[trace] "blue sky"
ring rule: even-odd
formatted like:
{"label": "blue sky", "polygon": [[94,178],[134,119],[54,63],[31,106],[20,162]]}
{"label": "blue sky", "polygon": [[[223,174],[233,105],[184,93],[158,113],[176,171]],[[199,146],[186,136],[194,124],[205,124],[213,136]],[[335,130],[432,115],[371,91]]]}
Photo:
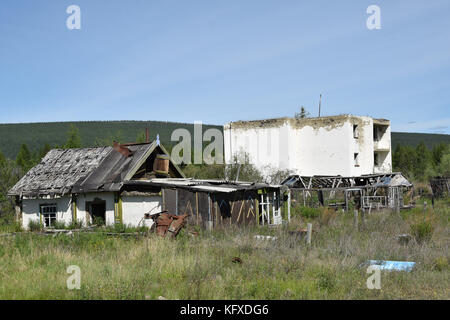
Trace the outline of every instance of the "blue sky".
{"label": "blue sky", "polygon": [[[450,4],[449,0],[415,1],[348,0],[336,1],[253,1],[191,0],[131,1],[71,0],[35,1],[16,0],[0,2],[0,123],[87,120],[155,120],[189,122],[200,120],[205,123],[222,124],[230,121],[292,116],[303,105],[316,116],[319,94],[323,94],[322,115],[350,113],[391,119],[393,131],[450,133]],[[66,8],[73,3],[81,8],[81,30],[69,30],[66,26]],[[368,30],[366,26],[367,8],[371,3],[381,7],[381,30]]]}

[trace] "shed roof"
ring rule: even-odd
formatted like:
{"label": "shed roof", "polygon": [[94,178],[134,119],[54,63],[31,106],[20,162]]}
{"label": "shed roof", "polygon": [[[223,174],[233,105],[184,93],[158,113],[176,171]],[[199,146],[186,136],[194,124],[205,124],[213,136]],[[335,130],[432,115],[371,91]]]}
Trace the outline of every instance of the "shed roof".
{"label": "shed roof", "polygon": [[177,188],[200,192],[215,193],[228,193],[240,191],[257,190],[266,188],[267,189],[277,189],[282,186],[276,185],[272,185],[263,183],[236,181],[237,182],[222,180],[206,180],[187,178],[154,178],[156,179],[126,181],[124,184],[127,186],[149,186],[165,188]]}
{"label": "shed roof", "polygon": [[[89,192],[100,191],[118,191],[122,187],[123,182],[130,179],[153,151],[167,154],[166,150],[154,141],[150,143],[127,145],[132,154],[128,157],[118,152],[112,147],[78,148],[74,149],[54,149],[48,152],[38,165],[34,167],[9,191],[8,195],[32,196]],[[180,177],[184,176],[177,166],[171,162],[172,169],[177,172]]]}

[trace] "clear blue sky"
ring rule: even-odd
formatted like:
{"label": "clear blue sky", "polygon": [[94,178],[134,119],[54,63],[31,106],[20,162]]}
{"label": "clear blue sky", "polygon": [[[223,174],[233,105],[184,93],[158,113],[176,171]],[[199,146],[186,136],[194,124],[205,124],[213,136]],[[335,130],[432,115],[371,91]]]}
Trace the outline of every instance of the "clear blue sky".
{"label": "clear blue sky", "polygon": [[[323,94],[322,115],[349,113],[391,119],[394,131],[450,133],[450,0],[395,1],[373,0],[311,1],[218,0],[138,1],[65,0],[42,1],[8,0],[0,3],[0,123],[84,120],[163,120],[185,122],[200,120],[206,123],[223,124],[229,121],[291,116],[303,105],[316,116],[319,94]],[[381,9],[381,30],[367,30],[366,25],[366,7],[376,3]],[[81,30],[68,30],[66,26],[66,9],[71,3],[81,7]]]}

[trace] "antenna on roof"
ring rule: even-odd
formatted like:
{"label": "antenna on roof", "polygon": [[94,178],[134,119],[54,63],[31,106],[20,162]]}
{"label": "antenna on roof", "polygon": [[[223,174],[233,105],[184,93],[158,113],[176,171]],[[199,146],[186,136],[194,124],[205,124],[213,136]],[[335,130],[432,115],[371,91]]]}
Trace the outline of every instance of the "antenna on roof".
{"label": "antenna on roof", "polygon": [[321,102],[322,94],[320,94],[319,103],[319,110],[318,117],[322,116],[321,115]]}

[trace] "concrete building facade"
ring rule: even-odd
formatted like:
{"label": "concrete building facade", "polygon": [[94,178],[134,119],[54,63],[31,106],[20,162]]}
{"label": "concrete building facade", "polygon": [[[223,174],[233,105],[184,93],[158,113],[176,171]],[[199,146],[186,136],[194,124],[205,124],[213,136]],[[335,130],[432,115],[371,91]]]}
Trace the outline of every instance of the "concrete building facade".
{"label": "concrete building facade", "polygon": [[391,136],[389,120],[379,119],[364,116],[341,115],[324,117],[295,119],[291,118],[281,118],[251,121],[240,121],[228,123],[224,127],[224,138],[225,162],[229,164],[237,159],[243,161],[242,157],[244,153],[248,155],[248,162],[253,164],[264,173],[274,170],[290,170],[296,174],[312,176],[313,175],[330,175],[357,176],[366,174],[387,173],[392,172],[391,151]]}

